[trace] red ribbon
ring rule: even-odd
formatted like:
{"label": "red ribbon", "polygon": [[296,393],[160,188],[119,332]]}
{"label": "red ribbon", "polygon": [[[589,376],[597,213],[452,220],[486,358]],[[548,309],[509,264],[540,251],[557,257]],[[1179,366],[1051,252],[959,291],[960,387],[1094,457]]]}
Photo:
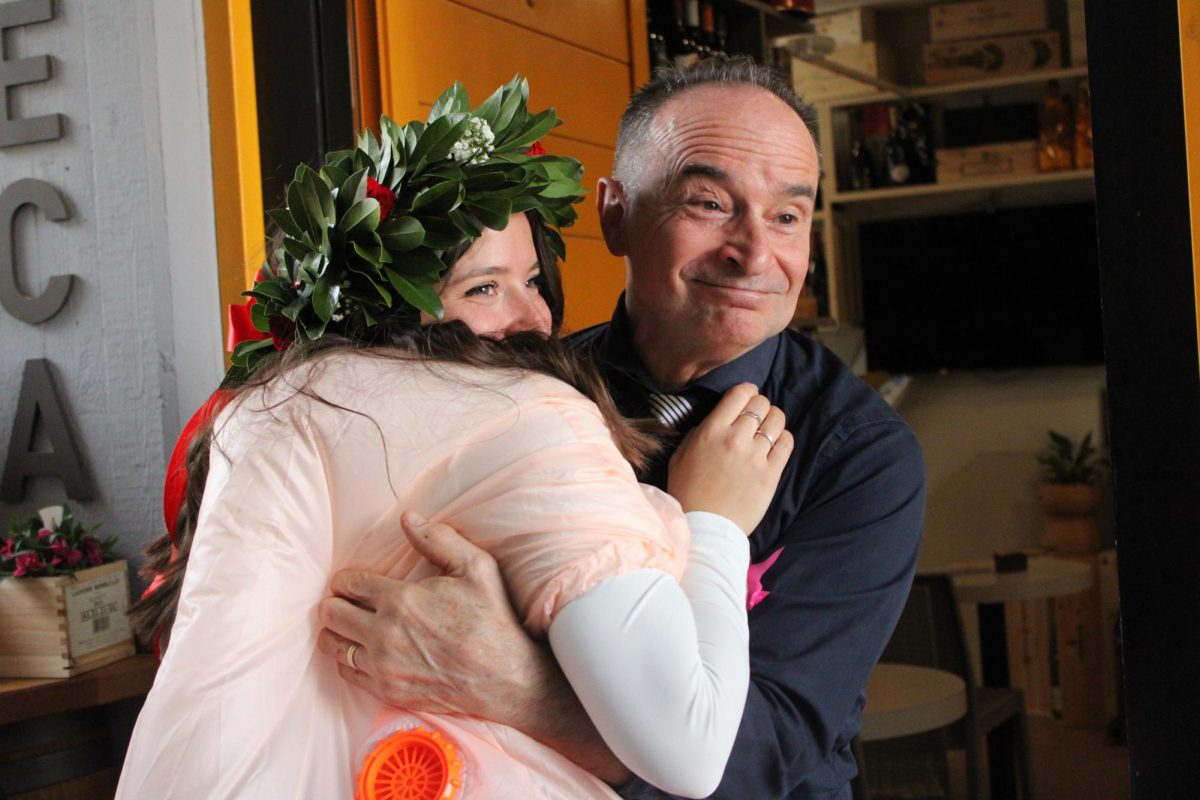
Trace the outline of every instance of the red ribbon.
{"label": "red ribbon", "polygon": [[255,298],[251,297],[242,305],[229,305],[228,310],[228,330],[226,346],[228,352],[232,352],[239,343],[246,341],[255,341],[270,338],[270,333],[260,331],[254,327],[251,317],[251,307],[256,303]]}

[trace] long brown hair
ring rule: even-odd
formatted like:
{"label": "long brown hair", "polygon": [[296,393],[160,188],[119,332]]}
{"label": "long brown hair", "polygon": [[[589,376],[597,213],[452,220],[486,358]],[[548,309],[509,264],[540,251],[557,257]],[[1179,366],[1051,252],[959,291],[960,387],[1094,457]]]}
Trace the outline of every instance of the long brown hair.
{"label": "long brown hair", "polygon": [[[661,448],[660,429],[651,423],[624,419],[619,413],[597,369],[587,359],[558,341],[535,332],[515,333],[501,340],[477,336],[461,320],[421,327],[414,313],[385,318],[373,330],[369,343],[333,336],[299,342],[264,364],[234,390],[233,404],[248,391],[260,388],[304,362],[351,352],[417,366],[439,362],[482,368],[541,373],[568,383],[596,403],[622,455],[640,472]],[[195,433],[185,458],[187,476],[184,500],[174,524],[174,536],[164,534],[149,545],[141,572],[144,579],[161,581],[159,587],[132,606],[129,612],[135,631],[144,642],[155,641],[160,650],[165,650],[175,616],[207,477],[216,413]],[[542,221],[531,211],[529,215],[541,268],[539,287],[551,310],[555,333],[561,324],[563,305],[558,265],[542,233]],[[331,406],[342,407],[316,394],[307,381],[294,391]],[[464,246],[446,254],[451,267],[469,249]]]}

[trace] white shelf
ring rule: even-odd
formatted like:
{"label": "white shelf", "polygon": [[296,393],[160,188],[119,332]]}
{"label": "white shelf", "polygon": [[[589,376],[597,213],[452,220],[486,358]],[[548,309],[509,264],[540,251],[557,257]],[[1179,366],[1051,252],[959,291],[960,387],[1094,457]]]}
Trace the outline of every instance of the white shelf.
{"label": "white shelf", "polygon": [[1093,169],[1081,169],[1019,176],[998,176],[967,182],[921,184],[909,186],[889,187],[847,192],[830,192],[827,201],[832,204],[851,204],[970,192],[1071,183],[1087,183],[1093,181]]}
{"label": "white shelf", "polygon": [[[930,86],[905,87],[905,98],[913,100],[962,94],[976,94],[995,89],[1042,83],[1053,80],[1068,80],[1086,77],[1089,69],[1083,66],[1008,75],[981,80]],[[858,95],[816,101],[816,105],[837,108],[895,101],[905,99],[892,92],[871,92]]]}

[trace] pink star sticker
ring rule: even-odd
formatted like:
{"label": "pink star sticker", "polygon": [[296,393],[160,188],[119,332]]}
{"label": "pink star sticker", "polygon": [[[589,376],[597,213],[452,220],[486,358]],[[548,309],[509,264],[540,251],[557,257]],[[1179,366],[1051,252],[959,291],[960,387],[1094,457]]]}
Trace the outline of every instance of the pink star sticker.
{"label": "pink star sticker", "polygon": [[777,560],[783,549],[782,546],[761,562],[751,564],[748,570],[747,579],[747,611],[769,596],[770,592],[764,589],[762,583],[762,576]]}

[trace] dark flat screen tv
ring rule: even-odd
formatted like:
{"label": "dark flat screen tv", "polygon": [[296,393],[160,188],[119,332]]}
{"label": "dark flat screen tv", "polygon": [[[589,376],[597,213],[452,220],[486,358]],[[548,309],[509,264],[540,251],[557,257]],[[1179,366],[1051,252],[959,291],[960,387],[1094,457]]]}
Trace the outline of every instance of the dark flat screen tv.
{"label": "dark flat screen tv", "polygon": [[1100,364],[1103,360],[1097,243],[1094,204],[1086,203],[865,223],[859,227],[867,359],[869,368],[906,374],[950,370],[1005,370],[1031,367]]}

